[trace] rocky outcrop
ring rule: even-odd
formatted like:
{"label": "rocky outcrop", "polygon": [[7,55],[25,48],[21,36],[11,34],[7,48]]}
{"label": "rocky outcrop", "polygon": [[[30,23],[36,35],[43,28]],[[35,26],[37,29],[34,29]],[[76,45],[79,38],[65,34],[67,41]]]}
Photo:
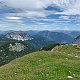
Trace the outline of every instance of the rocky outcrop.
{"label": "rocky outcrop", "polygon": [[22,41],[34,39],[32,38],[27,34],[23,32],[12,32],[10,33],[6,33],[8,34],[4,37],[11,39],[17,40],[20,41],[21,40]]}
{"label": "rocky outcrop", "polygon": [[75,38],[74,44],[80,45],[80,36],[77,36],[79,37]]}
{"label": "rocky outcrop", "polygon": [[25,47],[23,44],[19,43],[15,43],[14,45],[10,44],[9,47],[9,51],[18,51],[16,52],[24,51]]}

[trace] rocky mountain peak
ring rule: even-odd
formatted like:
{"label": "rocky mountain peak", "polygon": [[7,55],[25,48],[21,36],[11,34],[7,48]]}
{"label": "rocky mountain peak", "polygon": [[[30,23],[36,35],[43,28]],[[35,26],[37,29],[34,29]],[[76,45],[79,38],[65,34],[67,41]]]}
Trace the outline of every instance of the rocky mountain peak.
{"label": "rocky mountain peak", "polygon": [[32,38],[26,33],[20,31],[16,32],[18,31],[15,32],[7,33],[6,38],[17,40],[21,41],[20,40],[22,41],[34,39]]}

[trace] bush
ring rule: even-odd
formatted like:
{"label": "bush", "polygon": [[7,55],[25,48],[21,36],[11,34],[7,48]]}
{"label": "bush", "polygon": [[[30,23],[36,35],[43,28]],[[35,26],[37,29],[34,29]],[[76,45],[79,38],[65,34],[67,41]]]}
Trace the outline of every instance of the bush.
{"label": "bush", "polygon": [[45,51],[50,51],[56,46],[62,45],[58,43],[54,43],[56,44],[51,44],[47,46],[40,49],[40,51],[44,50]]}

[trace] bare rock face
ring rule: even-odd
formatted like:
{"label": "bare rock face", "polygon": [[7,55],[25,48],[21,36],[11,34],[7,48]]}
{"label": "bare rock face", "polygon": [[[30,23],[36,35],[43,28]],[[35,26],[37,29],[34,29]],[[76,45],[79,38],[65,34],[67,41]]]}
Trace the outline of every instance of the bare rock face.
{"label": "bare rock face", "polygon": [[15,43],[14,45],[10,44],[9,47],[9,51],[15,51],[19,52],[24,51],[25,47],[23,44],[19,43]]}
{"label": "bare rock face", "polygon": [[75,39],[74,44],[80,45],[80,36],[79,36]]}
{"label": "bare rock face", "polygon": [[21,40],[22,41],[34,39],[32,38],[27,34],[23,32],[10,32],[12,33],[8,33],[6,36],[6,38],[12,39],[20,41]]}

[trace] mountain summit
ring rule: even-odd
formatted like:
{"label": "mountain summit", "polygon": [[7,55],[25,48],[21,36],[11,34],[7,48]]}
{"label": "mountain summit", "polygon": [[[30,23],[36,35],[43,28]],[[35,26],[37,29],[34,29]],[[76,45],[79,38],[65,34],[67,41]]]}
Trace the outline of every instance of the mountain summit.
{"label": "mountain summit", "polygon": [[19,31],[20,32],[15,31],[17,32],[13,32],[7,33],[5,37],[7,38],[16,40],[21,41],[30,40],[34,38],[32,38],[26,33]]}

